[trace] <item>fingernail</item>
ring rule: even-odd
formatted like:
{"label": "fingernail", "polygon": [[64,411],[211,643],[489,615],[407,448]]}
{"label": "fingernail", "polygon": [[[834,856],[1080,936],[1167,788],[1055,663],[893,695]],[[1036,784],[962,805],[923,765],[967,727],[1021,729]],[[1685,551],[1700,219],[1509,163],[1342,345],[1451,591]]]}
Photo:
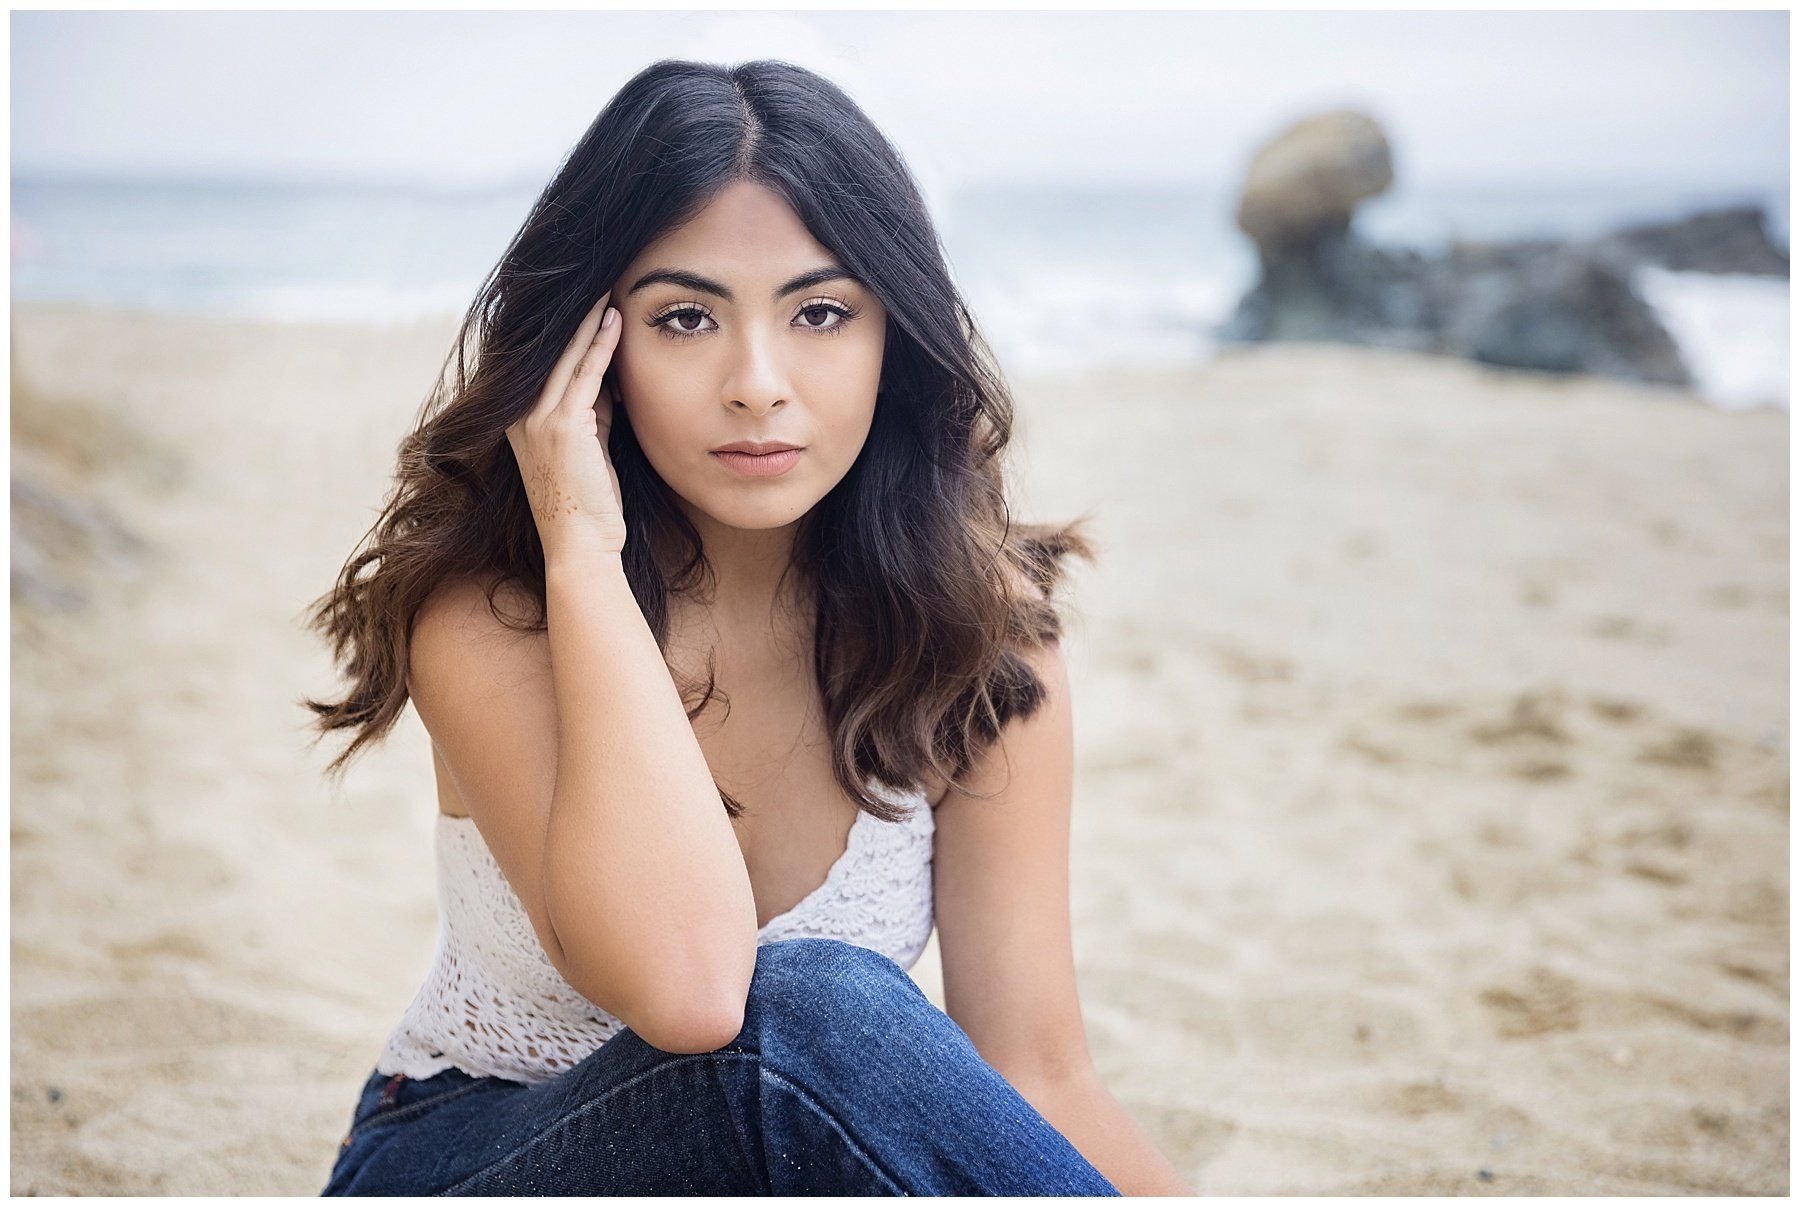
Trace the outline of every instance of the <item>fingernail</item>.
{"label": "fingernail", "polygon": [[610,329],[616,321],[618,313],[617,310],[609,306],[603,316],[601,327],[604,329]]}

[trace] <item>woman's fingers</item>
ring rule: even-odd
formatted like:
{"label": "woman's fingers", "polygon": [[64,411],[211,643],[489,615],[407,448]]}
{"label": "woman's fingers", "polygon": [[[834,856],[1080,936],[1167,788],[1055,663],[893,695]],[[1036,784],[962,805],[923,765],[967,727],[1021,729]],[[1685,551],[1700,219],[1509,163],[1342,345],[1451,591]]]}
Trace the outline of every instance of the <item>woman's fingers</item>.
{"label": "woman's fingers", "polygon": [[554,409],[561,400],[578,365],[593,343],[610,300],[610,290],[601,296],[585,317],[553,368],[540,397],[537,410],[546,414]]}
{"label": "woman's fingers", "polygon": [[561,403],[571,408],[580,407],[592,408],[598,399],[600,386],[617,345],[622,324],[618,313],[609,309],[611,323],[603,322],[586,350],[577,363],[565,389]]}

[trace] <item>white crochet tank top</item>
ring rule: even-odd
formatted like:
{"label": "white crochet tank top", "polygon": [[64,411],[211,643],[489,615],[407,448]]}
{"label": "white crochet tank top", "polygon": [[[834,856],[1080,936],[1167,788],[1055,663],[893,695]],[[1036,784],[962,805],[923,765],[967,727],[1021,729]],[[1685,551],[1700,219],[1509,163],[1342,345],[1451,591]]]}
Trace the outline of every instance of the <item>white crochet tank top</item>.
{"label": "white crochet tank top", "polygon": [[[623,1028],[622,1022],[572,988],[545,955],[525,910],[471,819],[438,813],[435,835],[439,926],[436,951],[423,984],[388,1038],[375,1069],[420,1080],[453,1066],[476,1076],[496,1076],[528,1083],[546,1081],[571,1067]],[[758,945],[799,936],[835,938],[878,951],[910,969],[925,947],[934,923],[932,867],[935,825],[933,811],[922,790],[898,796],[871,779],[869,790],[880,799],[913,807],[902,821],[890,824],[860,810],[851,828],[846,847],[819,887],[758,931]]]}

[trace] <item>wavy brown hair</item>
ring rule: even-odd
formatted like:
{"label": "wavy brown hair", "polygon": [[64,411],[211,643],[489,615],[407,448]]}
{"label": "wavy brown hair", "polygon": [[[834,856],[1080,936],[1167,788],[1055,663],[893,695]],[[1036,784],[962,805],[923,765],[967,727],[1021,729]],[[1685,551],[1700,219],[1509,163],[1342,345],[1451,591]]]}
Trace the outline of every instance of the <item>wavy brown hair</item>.
{"label": "wavy brown hair", "polygon": [[[750,180],[782,194],[818,241],[879,298],[889,314],[880,388],[870,434],[849,472],[800,521],[788,567],[816,604],[811,647],[838,783],[865,810],[892,821],[899,810],[866,790],[864,780],[914,786],[928,773],[955,786],[1011,719],[1035,712],[1045,688],[1021,654],[1062,634],[1055,594],[1065,556],[1096,557],[1081,520],[1058,526],[1012,520],[1002,462],[1014,422],[1012,397],[948,272],[942,249],[917,187],[899,154],[844,91],[818,75],[777,59],[722,66],[663,59],[623,85],[561,164],[473,300],[412,432],[401,441],[395,483],[378,518],[329,591],[307,607],[305,626],[325,635],[349,687],[341,700],[302,699],[322,737],[346,728],[354,737],[326,770],[338,776],[358,750],[388,732],[406,705],[410,626],[430,592],[455,576],[486,578],[489,610],[508,628],[544,629],[545,568],[541,543],[505,429],[531,409],[556,360],[593,302],[647,243],[693,216],[730,182]],[[699,537],[641,451],[624,408],[616,408],[608,444],[629,529],[622,562],[636,600],[666,655],[671,594],[702,588],[710,575]],[[710,665],[705,684],[676,680],[691,720],[718,694]],[[494,597],[509,582],[537,603],[535,616],[504,615]],[[743,807],[721,789],[729,816]]]}

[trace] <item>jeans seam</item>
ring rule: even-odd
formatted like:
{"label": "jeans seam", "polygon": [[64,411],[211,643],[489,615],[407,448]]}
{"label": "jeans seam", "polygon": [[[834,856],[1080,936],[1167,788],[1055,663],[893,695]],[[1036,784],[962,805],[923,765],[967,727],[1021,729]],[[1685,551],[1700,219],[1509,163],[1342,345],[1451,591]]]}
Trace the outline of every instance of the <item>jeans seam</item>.
{"label": "jeans seam", "polygon": [[742,1052],[714,1052],[675,1056],[641,1071],[582,1104],[514,1150],[442,1188],[424,1193],[433,1196],[453,1195],[462,1188],[532,1150],[617,1095],[646,1079],[663,1071],[697,1062],[717,1063],[721,1061],[742,1058],[757,1059],[754,1054]]}
{"label": "jeans seam", "polygon": [[851,1132],[841,1118],[807,1089],[776,1071],[759,1058],[759,1074],[791,1092],[798,1099],[830,1124],[838,1133],[850,1151],[869,1171],[886,1184],[891,1195],[911,1197]]}
{"label": "jeans seam", "polygon": [[[741,1108],[735,1097],[728,1093],[725,1097],[734,1135],[742,1158],[753,1176],[760,1174],[764,1194],[769,1193],[769,1181],[765,1164],[751,1144],[743,1121]],[[760,1068],[760,1055],[746,1052]],[[733,1055],[738,1054],[734,1049]]]}

